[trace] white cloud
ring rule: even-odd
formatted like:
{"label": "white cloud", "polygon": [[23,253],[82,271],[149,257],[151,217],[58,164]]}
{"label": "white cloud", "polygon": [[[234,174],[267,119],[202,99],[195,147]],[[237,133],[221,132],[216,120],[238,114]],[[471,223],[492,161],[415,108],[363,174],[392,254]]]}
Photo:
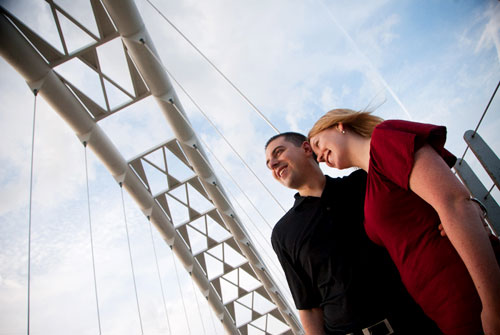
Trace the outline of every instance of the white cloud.
{"label": "white cloud", "polygon": [[483,49],[495,48],[499,62],[500,62],[500,6],[497,2],[496,4],[491,3],[488,9],[484,14],[484,18],[488,20],[487,24],[485,25],[484,30],[476,46],[476,53]]}
{"label": "white cloud", "polygon": [[[84,182],[82,175],[84,170],[83,155],[83,147],[76,141],[76,137],[69,128],[39,96],[37,102],[34,156],[34,176],[33,199],[35,203],[43,201],[44,206],[57,206],[63,198],[72,198]],[[7,86],[5,81],[2,85],[6,93],[12,97],[1,106],[2,132],[3,143],[0,158],[3,162],[5,187],[0,190],[1,203],[0,208],[1,214],[25,205],[29,198],[29,190],[31,150],[34,97],[19,77],[14,76]],[[45,190],[64,186],[64,193],[50,195],[41,199],[37,197],[37,193],[41,193]],[[3,65],[5,73],[12,73],[12,69]],[[60,174],[61,170],[73,171],[73,174]],[[89,169],[92,177],[92,165]]]}

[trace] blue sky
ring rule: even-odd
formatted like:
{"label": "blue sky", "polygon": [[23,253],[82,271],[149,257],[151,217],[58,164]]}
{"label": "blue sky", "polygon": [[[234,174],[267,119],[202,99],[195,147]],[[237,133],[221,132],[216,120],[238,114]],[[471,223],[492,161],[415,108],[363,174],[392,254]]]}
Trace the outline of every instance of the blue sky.
{"label": "blue sky", "polygon": [[[155,1],[161,11],[238,86],[280,131],[294,130],[305,133],[322,114],[335,107],[362,108],[377,107],[376,114],[386,119],[406,119],[448,125],[449,150],[461,157],[464,151],[463,132],[475,127],[500,77],[500,2],[492,0],[395,1],[383,0],[364,3],[349,1],[188,1]],[[84,156],[83,148],[74,133],[44,101],[38,98],[33,191],[32,334],[95,334],[96,326],[88,232]],[[33,96],[20,76],[1,58],[0,105],[0,219],[0,334],[21,334],[25,331],[28,210]],[[135,2],[165,66],[196,101],[285,208],[291,205],[293,192],[273,181],[264,164],[263,147],[266,140],[275,133],[144,0]],[[138,327],[123,220],[120,189],[98,159],[89,151],[89,170],[97,272],[105,334],[136,334]],[[248,231],[258,239],[269,267],[276,268],[274,256],[268,245],[270,227],[284,213],[178,87],[174,86],[197,133],[247,193],[243,195],[210,154],[211,160]],[[174,136],[151,97],[108,118],[99,123],[125,158],[129,159]],[[126,193],[125,200],[146,333],[155,334],[167,330],[157,279],[147,221]],[[0,3],[61,50],[48,6],[44,1],[11,1]],[[180,305],[180,297],[169,248],[156,238],[171,319],[180,320],[173,328],[176,334],[189,334]],[[121,69],[125,62],[117,40],[98,50],[103,71],[125,87],[132,87]],[[195,292],[187,275],[178,263],[182,288],[192,310],[196,310],[195,293],[201,303],[203,324],[196,312],[190,315],[191,332],[201,334],[203,327],[213,329],[212,318],[201,295]],[[94,75],[76,62],[69,62],[55,69],[98,101],[103,101]],[[478,131],[496,153],[500,152],[500,100],[497,96]],[[96,31],[87,2],[55,1],[92,31]],[[83,47],[89,40],[62,22],[72,49]],[[465,158],[477,169],[478,165],[470,151]],[[215,320],[215,329],[207,332],[222,334],[222,329]],[[480,175],[488,189],[492,184],[481,171]],[[264,216],[264,221],[247,200],[247,196]],[[119,104],[123,99],[116,93],[111,99]],[[324,168],[331,175],[343,174]],[[276,273],[276,278],[283,282],[282,274]],[[492,192],[498,202],[498,189]]]}

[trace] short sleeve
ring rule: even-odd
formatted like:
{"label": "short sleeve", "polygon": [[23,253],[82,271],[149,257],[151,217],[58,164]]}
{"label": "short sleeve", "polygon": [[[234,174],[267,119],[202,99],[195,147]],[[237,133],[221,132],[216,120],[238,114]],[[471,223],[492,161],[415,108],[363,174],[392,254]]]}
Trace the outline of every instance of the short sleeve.
{"label": "short sleeve", "polygon": [[289,255],[281,248],[276,238],[273,233],[272,239],[271,237],[272,246],[277,256],[285,274],[290,291],[294,300],[295,305],[298,310],[310,309],[320,307],[320,299],[317,290],[313,286],[308,276],[301,271],[301,267],[294,266],[294,262],[290,259]]}
{"label": "short sleeve", "polygon": [[455,163],[456,157],[446,150],[444,146],[446,139],[446,128],[442,126],[398,120],[390,120],[383,122],[376,127],[372,135],[370,147],[370,168],[374,170],[405,190],[409,189],[409,178],[414,162],[414,155],[420,148],[427,144],[431,146],[444,160],[451,168]]}

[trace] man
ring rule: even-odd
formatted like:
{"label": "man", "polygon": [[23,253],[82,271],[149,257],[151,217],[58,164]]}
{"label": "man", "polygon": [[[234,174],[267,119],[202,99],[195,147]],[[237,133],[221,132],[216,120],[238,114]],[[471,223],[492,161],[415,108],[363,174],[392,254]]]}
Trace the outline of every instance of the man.
{"label": "man", "polygon": [[385,250],[371,243],[363,229],[363,212],[366,172],[359,170],[344,178],[331,178],[324,175],[315,159],[311,147],[304,135],[289,132],[273,136],[266,145],[266,164],[272,172],[274,178],[287,187],[297,190],[293,207],[281,218],[274,228],[271,239],[273,247],[283,268],[306,335],[327,334],[439,334],[437,328],[410,298],[402,285],[397,272]]}

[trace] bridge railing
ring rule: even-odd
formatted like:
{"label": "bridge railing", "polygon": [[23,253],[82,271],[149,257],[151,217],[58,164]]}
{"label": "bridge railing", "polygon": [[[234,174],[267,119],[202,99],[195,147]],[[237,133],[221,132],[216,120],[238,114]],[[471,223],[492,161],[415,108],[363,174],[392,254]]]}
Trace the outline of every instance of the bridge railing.
{"label": "bridge railing", "polygon": [[469,190],[472,196],[480,201],[484,206],[486,210],[486,220],[492,230],[497,236],[500,231],[500,208],[498,204],[492,196],[491,192],[494,187],[500,189],[500,159],[476,131],[469,130],[464,133],[464,138],[469,147],[493,182],[493,186],[488,190],[473,171],[467,162],[463,159],[458,159],[454,167],[459,177]]}

